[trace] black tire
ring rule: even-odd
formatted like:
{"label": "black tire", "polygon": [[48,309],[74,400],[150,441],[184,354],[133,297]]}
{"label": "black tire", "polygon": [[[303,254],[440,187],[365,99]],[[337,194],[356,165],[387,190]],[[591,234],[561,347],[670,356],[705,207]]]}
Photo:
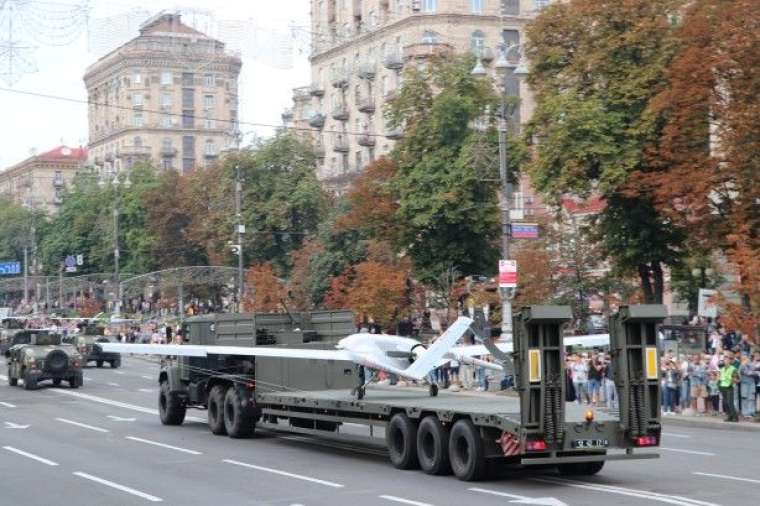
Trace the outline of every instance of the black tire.
{"label": "black tire", "polygon": [[186,414],[186,406],[182,400],[178,398],[177,394],[171,392],[168,381],[165,380],[160,383],[159,396],[159,413],[160,419],[163,425],[169,425],[174,426],[183,424]]}
{"label": "black tire", "polygon": [[404,413],[396,413],[390,420],[386,428],[386,442],[389,452],[391,462],[396,468],[405,470],[412,469],[417,469],[419,465],[417,454],[417,428],[414,422]]}
{"label": "black tire", "polygon": [[224,400],[224,414],[223,418],[226,431],[229,437],[234,438],[247,438],[253,435],[255,428],[255,422],[253,408],[249,401],[245,400],[241,395],[239,390],[233,387],[227,390]]}
{"label": "black tire", "polygon": [[61,385],[62,379],[60,378],[53,378],[53,380],[52,381],[54,386],[58,387]]}
{"label": "black tire", "polygon": [[439,388],[437,384],[433,383],[429,385],[429,395],[430,397],[434,397],[438,396],[439,390]]}
{"label": "black tire", "polygon": [[8,377],[9,385],[12,386],[17,386],[18,384],[18,378],[10,376]]}
{"label": "black tire", "polygon": [[121,358],[117,358],[119,359],[112,360],[110,363],[111,368],[119,368],[121,365]]}
{"label": "black tire", "polygon": [[39,387],[38,386],[36,378],[33,378],[28,374],[24,376],[24,389],[27,390],[35,390]]}
{"label": "black tire", "polygon": [[575,463],[557,465],[560,475],[567,476],[589,476],[594,475],[600,472],[604,465],[605,461],[597,461],[593,462]]}
{"label": "black tire", "polygon": [[450,432],[449,447],[449,457],[453,473],[461,480],[466,481],[476,481],[483,478],[487,469],[483,445],[478,429],[473,424],[469,419],[461,419],[455,423]]}
{"label": "black tire", "polygon": [[442,475],[451,473],[451,467],[449,457],[449,432],[441,423],[436,416],[430,416],[423,418],[417,429],[417,453],[420,466],[425,473],[432,475]]}
{"label": "black tire", "polygon": [[83,382],[83,378],[79,376],[73,376],[68,380],[69,386],[72,389],[76,389],[82,386]]}
{"label": "black tire", "polygon": [[69,366],[69,359],[67,354],[63,351],[59,349],[55,349],[48,353],[45,358],[45,370],[54,374],[60,374],[65,372]]}
{"label": "black tire", "polygon": [[104,361],[102,360],[97,360],[96,363],[96,367],[98,368],[102,368],[104,363]]}
{"label": "black tire", "polygon": [[227,387],[219,384],[212,387],[208,396],[208,426],[210,431],[216,435],[226,435],[226,430],[224,420],[224,401]]}

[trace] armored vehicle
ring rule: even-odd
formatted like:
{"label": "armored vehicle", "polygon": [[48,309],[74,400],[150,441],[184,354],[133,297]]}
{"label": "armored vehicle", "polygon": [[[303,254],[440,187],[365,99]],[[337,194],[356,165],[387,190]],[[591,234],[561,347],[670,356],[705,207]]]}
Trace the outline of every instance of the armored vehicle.
{"label": "armored vehicle", "polygon": [[24,320],[15,318],[4,318],[0,323],[0,353],[4,354],[10,347],[14,336],[21,331],[25,329],[25,324]]}
{"label": "armored vehicle", "polygon": [[83,384],[82,365],[82,357],[73,345],[67,344],[62,344],[60,336],[43,330],[26,330],[21,332],[14,337],[14,344],[5,353],[7,361],[8,378],[10,386],[17,386],[19,379],[23,380],[25,390],[37,389],[39,382],[50,379],[56,387],[66,380],[71,388],[78,388]]}
{"label": "armored vehicle", "polygon": [[93,361],[99,369],[103,367],[104,362],[110,364],[111,368],[117,368],[121,366],[121,355],[118,353],[110,353],[104,352],[96,343],[111,342],[110,338],[104,335],[105,329],[104,327],[91,324],[80,326],[82,333],[78,335],[70,336],[64,339],[65,342],[69,342],[75,346],[82,356],[82,365],[85,366]]}

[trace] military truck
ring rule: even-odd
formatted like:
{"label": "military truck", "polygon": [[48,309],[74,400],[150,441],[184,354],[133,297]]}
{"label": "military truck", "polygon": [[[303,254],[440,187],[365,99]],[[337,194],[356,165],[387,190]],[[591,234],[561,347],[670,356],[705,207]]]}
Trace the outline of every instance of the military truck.
{"label": "military truck", "polygon": [[41,381],[52,380],[53,385],[58,386],[65,380],[71,388],[78,388],[83,385],[82,364],[82,357],[73,345],[62,343],[60,335],[50,333],[44,330],[25,330],[14,336],[14,344],[5,352],[9,385],[16,386],[21,379],[26,390],[35,390]]}
{"label": "military truck", "polygon": [[25,329],[25,320],[9,317],[7,318],[3,318],[0,322],[0,353],[4,354],[11,345],[14,336],[19,332]]}
{"label": "military truck", "polygon": [[111,368],[119,368],[121,365],[121,355],[118,353],[112,353],[104,352],[96,343],[112,342],[107,335],[105,337],[105,327],[103,326],[88,323],[80,326],[80,334],[68,336],[63,341],[75,346],[82,356],[82,365],[85,366],[94,361],[98,368],[102,368],[105,362],[109,364]]}
{"label": "military truck", "polygon": [[[453,474],[463,480],[481,480],[492,463],[501,466],[555,466],[565,475],[591,475],[600,471],[607,460],[654,459],[659,454],[639,450],[659,446],[661,431],[657,326],[666,315],[664,306],[640,305],[621,308],[610,320],[610,344],[620,405],[618,413],[566,403],[562,328],[572,317],[568,306],[535,306],[523,308],[514,318],[514,350],[510,357],[514,363],[517,397],[491,394],[471,395],[444,391],[433,397],[424,389],[409,387],[369,387],[363,400],[354,394],[363,372],[351,362],[220,355],[180,358],[163,366],[159,374],[159,414],[163,425],[182,425],[188,408],[206,409],[210,432],[237,438],[251,436],[256,429],[292,432],[357,443],[358,435],[340,432],[344,423],[369,427],[369,439],[361,438],[363,442],[384,442],[393,465],[400,469],[421,468],[426,474]],[[296,315],[267,315],[259,314],[209,315],[186,320],[187,343],[197,345],[332,347],[335,339],[353,331],[353,317],[347,312],[313,312]],[[375,436],[378,428],[385,439]]]}

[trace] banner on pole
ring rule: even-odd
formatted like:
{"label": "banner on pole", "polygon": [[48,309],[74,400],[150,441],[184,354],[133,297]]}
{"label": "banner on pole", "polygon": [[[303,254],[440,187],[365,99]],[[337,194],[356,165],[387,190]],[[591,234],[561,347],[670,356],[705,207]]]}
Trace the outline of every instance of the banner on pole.
{"label": "banner on pole", "polygon": [[0,262],[0,275],[17,275],[21,273],[21,266],[20,262]]}
{"label": "banner on pole", "polygon": [[502,260],[499,261],[499,288],[516,288],[518,279],[517,268],[517,262],[514,260]]}

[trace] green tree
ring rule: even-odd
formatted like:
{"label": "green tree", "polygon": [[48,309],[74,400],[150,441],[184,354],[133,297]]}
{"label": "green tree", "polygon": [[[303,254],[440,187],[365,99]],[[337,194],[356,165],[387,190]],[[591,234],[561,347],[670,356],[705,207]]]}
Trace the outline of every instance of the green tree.
{"label": "green tree", "polygon": [[649,162],[645,150],[658,138],[664,118],[648,111],[649,102],[665,84],[667,67],[674,53],[674,29],[669,17],[685,2],[681,0],[650,1],[646,0],[572,0],[547,7],[528,28],[529,52],[533,67],[529,80],[537,102],[535,113],[526,133],[528,137],[539,141],[530,171],[535,186],[557,204],[565,193],[585,197],[595,192],[603,196],[607,204],[599,218],[597,232],[605,253],[622,272],[635,272],[639,275],[646,302],[662,301],[662,266],[677,264],[682,236],[673,224],[655,210],[651,195],[626,196],[625,190],[633,172],[644,169]]}
{"label": "green tree", "polygon": [[39,234],[44,227],[44,216],[42,212],[28,209],[4,197],[0,197],[0,261],[16,261],[23,262],[23,251],[25,247],[31,248],[33,244],[32,230]]}

